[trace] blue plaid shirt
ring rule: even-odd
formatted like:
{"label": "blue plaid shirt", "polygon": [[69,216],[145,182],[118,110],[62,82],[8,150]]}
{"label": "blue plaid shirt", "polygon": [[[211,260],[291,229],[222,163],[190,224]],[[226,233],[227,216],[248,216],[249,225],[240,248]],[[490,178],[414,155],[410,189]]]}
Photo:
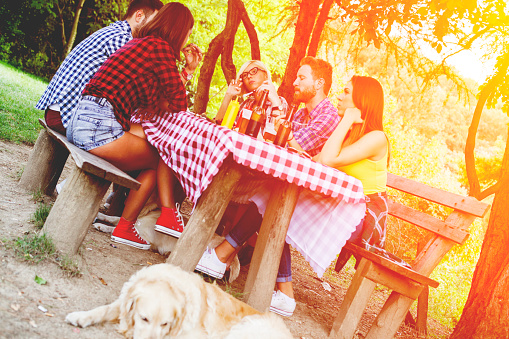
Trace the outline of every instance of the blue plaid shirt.
{"label": "blue plaid shirt", "polygon": [[58,104],[60,107],[60,113],[63,126],[67,128],[72,112],[77,105],[85,86],[108,57],[133,38],[130,26],[127,21],[118,21],[101,29],[88,37],[75,47],[65,59],[55,74],[35,107],[41,110],[46,110],[51,104]]}

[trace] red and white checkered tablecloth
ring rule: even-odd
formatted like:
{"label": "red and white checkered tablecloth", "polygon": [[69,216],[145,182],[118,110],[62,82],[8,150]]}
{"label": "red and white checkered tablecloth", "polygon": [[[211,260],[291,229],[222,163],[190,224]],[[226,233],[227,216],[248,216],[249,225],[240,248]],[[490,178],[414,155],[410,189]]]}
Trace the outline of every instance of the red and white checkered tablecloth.
{"label": "red and white checkered tablecloth", "polygon": [[[196,202],[218,172],[225,158],[231,153],[237,163],[305,188],[301,193],[290,224],[286,240],[303,254],[320,277],[341,249],[365,213],[364,193],[360,181],[337,170],[320,164],[274,145],[216,125],[189,112],[167,114],[142,123],[149,142],[157,148],[162,158],[172,169],[181,183],[189,199]],[[263,215],[271,191],[270,187],[271,179],[261,183],[257,181],[255,190],[247,189],[249,183],[237,190],[236,201],[254,201]]]}

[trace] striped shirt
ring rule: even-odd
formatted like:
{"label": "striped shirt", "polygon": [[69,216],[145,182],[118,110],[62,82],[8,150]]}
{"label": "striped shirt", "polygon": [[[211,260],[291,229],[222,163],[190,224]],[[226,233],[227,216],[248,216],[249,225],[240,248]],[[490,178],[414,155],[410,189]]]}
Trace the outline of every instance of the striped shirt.
{"label": "striped shirt", "polygon": [[336,128],[341,118],[338,114],[338,111],[329,100],[328,98],[325,98],[308,114],[307,108],[302,108],[295,113],[292,123],[292,129],[293,135],[296,141],[309,155],[314,156],[318,154],[327,140]]}
{"label": "striped shirt", "polygon": [[131,28],[127,21],[118,21],[101,29],[88,37],[75,47],[65,59],[55,74],[35,107],[41,110],[45,110],[51,105],[58,104],[60,108],[60,114],[63,125],[66,129],[72,112],[77,105],[84,87],[107,58],[121,47],[132,39]]}
{"label": "striped shirt", "polygon": [[101,98],[106,98],[113,107],[117,120],[127,132],[130,128],[129,122],[131,117],[137,109],[146,110],[159,115],[163,113],[157,105],[163,99],[169,103],[168,110],[173,113],[187,110],[187,100],[186,91],[181,79],[176,63],[176,59],[180,51],[176,51],[165,41],[152,35],[139,39],[133,39],[108,58],[86,86],[83,92],[83,96],[90,95]]}

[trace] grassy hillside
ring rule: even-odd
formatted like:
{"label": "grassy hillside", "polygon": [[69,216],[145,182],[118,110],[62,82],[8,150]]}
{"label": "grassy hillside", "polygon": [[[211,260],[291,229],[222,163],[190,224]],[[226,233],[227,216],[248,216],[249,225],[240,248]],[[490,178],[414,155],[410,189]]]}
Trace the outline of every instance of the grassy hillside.
{"label": "grassy hillside", "polygon": [[38,118],[45,116],[43,111],[35,109],[34,107],[47,85],[47,83],[37,78],[18,70],[7,64],[0,62],[0,138],[6,140],[21,143],[33,144],[37,138],[41,126],[38,122]]}

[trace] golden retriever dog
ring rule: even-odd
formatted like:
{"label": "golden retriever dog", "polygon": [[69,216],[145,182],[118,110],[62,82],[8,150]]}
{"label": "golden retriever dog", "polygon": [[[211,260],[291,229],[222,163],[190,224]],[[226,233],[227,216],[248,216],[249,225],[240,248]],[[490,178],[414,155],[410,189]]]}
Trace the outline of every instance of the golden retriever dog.
{"label": "golden retriever dog", "polygon": [[271,313],[261,313],[253,308],[223,291],[215,284],[206,283],[198,274],[186,272],[179,268],[170,264],[159,264],[144,268],[133,275],[123,286],[119,298],[109,305],[101,306],[89,311],[74,312],[67,315],[65,321],[75,326],[85,327],[107,321],[119,322],[118,331],[127,338],[223,338],[253,338],[276,339],[293,338],[281,318]]}
{"label": "golden retriever dog", "polygon": [[[151,244],[151,250],[159,253],[162,255],[168,255],[174,248],[178,239],[174,237],[158,232],[154,228],[157,220],[160,215],[161,211],[158,207],[153,197],[152,197],[143,208],[135,224],[135,227],[141,237]],[[116,226],[109,226],[101,222],[106,222],[114,225],[118,224],[120,217],[114,216],[109,216],[99,212],[94,223],[93,222],[93,227],[99,231],[111,234]],[[229,266],[230,275],[227,282],[232,283],[239,276],[240,270],[240,263],[237,255],[235,255]],[[213,248],[217,247],[225,238],[215,234],[214,234],[207,247]]]}

